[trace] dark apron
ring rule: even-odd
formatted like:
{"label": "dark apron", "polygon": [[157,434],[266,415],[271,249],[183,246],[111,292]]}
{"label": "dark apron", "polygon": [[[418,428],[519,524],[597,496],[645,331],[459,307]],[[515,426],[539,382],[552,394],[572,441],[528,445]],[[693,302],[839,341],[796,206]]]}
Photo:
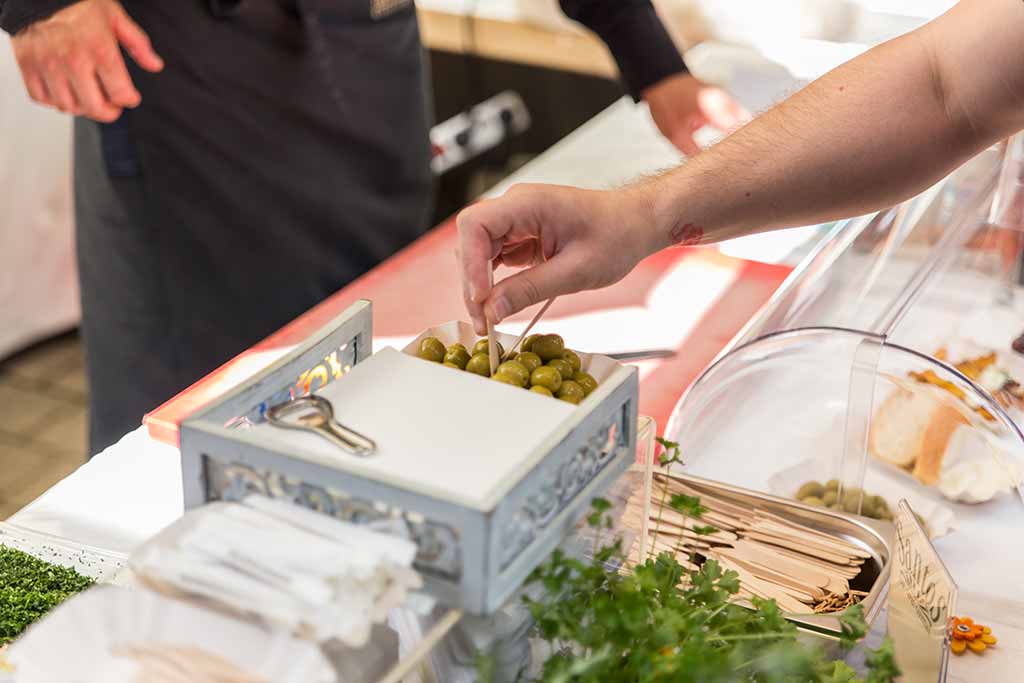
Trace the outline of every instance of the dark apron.
{"label": "dark apron", "polygon": [[109,127],[78,119],[75,134],[76,213],[85,345],[92,399],[91,452],[96,452],[139,425],[143,414],[331,294],[419,236],[428,225],[432,188],[429,159],[426,71],[413,4],[386,0],[223,0],[137,1],[125,5],[148,33],[168,66],[157,76],[131,69],[144,104]]}

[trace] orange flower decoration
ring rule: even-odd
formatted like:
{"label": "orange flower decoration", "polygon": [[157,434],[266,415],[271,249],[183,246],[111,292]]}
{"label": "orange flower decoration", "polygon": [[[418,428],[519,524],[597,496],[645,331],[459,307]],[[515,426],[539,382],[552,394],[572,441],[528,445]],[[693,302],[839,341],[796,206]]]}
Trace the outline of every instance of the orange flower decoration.
{"label": "orange flower decoration", "polygon": [[953,617],[951,628],[951,649],[955,655],[961,655],[968,649],[978,654],[982,653],[989,647],[994,646],[998,640],[993,636],[989,627],[979,624],[975,624],[970,617]]}

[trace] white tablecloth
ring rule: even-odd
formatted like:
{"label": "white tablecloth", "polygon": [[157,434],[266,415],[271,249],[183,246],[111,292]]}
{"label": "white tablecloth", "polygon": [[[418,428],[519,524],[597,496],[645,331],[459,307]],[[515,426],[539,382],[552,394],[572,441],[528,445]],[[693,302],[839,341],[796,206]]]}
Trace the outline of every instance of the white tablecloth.
{"label": "white tablecloth", "polygon": [[179,450],[150,439],[144,427],[140,427],[92,459],[12,517],[12,523],[75,540],[90,545],[126,553],[179,517],[183,511],[183,498]]}

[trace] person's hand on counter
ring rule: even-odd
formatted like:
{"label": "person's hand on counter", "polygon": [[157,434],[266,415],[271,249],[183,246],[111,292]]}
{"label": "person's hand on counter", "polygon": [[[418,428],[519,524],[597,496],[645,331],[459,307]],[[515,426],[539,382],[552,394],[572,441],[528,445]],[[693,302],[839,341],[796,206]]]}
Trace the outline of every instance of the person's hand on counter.
{"label": "person's hand on counter", "polygon": [[[962,0],[946,14],[916,30],[881,45],[829,73],[714,146],[661,175],[618,190],[594,191],[548,186],[516,187],[504,196],[469,207],[458,216],[461,266],[467,309],[480,332],[485,312],[493,323],[547,298],[608,285],[621,279],[642,257],[674,244],[706,244],[769,230],[819,223],[878,210],[919,193],[988,146],[1024,128],[1024,74],[1019,37],[1024,31],[1024,3]],[[489,289],[486,270],[498,263],[524,268]]]}
{"label": "person's hand on counter", "polygon": [[661,133],[681,151],[690,157],[699,153],[700,148],[693,136],[700,128],[709,125],[726,134],[751,119],[749,113],[726,91],[704,83],[688,73],[680,73],[665,78],[644,90],[643,99],[648,103],[651,115]]}
{"label": "person's hand on counter", "polygon": [[34,23],[12,36],[12,45],[27,91],[33,100],[66,113],[85,116],[100,122],[111,122],[117,119],[125,108],[133,108],[140,103],[141,97],[132,81],[121,53],[122,45],[143,70],[158,72],[163,69],[163,61],[153,48],[147,35],[130,17],[117,0],[82,0]]}

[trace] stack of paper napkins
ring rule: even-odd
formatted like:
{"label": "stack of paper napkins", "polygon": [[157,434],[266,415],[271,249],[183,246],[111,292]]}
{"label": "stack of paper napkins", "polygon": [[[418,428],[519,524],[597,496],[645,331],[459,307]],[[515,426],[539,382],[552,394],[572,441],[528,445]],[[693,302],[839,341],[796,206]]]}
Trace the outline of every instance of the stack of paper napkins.
{"label": "stack of paper napkins", "polygon": [[417,548],[409,539],[348,523],[288,503],[252,495],[240,503],[215,503],[193,511],[148,542],[129,560],[138,580],[149,587],[186,597],[288,629],[305,638],[320,641],[336,639],[352,647],[361,647],[367,643],[373,625],[385,622],[389,610],[404,603],[408,592],[422,586],[418,574],[411,568]]}

